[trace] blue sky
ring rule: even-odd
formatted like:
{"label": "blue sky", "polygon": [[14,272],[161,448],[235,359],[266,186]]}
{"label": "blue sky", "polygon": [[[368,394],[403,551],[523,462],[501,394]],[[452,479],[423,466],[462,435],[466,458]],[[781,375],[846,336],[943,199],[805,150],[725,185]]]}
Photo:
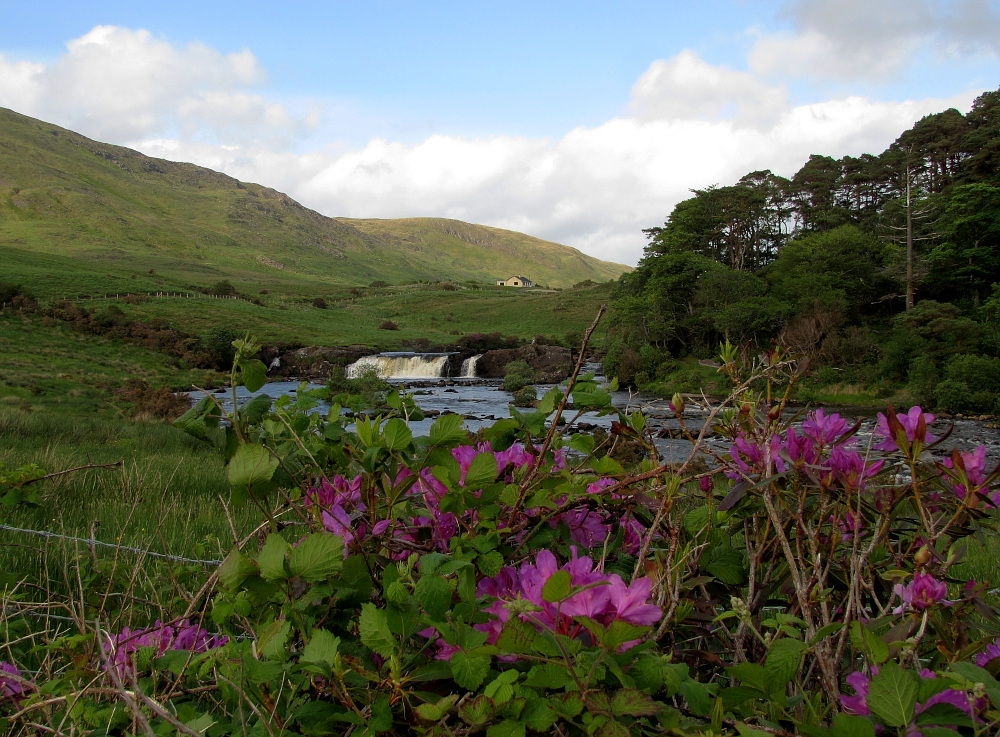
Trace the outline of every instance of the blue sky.
{"label": "blue sky", "polygon": [[191,161],[279,189],[327,215],[358,217],[442,216],[510,228],[571,245],[599,258],[635,264],[645,243],[640,229],[660,223],[692,187],[731,183],[750,170],[767,168],[789,176],[813,153],[837,156],[879,152],[919,117],[953,106],[966,111],[977,94],[1000,85],[1000,0],[708,0],[700,2],[300,2],[283,7],[259,2],[0,2],[0,105],[163,158]]}

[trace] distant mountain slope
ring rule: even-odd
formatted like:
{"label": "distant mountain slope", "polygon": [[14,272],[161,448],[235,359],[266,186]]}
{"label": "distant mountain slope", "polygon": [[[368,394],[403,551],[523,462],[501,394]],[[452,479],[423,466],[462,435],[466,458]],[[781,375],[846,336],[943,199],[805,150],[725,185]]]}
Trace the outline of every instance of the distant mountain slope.
{"label": "distant mountain slope", "polygon": [[376,279],[388,281],[471,279],[488,282],[519,273],[541,284],[562,288],[587,279],[605,282],[630,268],[596,260],[567,247],[504,230],[440,219],[358,220],[325,217],[279,192],[194,165],[151,158],[130,149],[99,143],[73,132],[0,108],[0,243],[6,259],[20,252],[68,257],[103,270],[155,271],[183,282],[203,283],[220,278],[266,283],[298,283],[365,284]]}
{"label": "distant mountain slope", "polygon": [[526,276],[537,284],[556,287],[565,287],[587,279],[597,282],[612,280],[630,269],[622,265],[598,260],[569,247],[513,231],[442,218],[360,219],[336,218],[340,222],[349,225],[379,241],[391,246],[396,253],[403,253],[414,262],[414,269],[429,253],[434,255],[437,266],[444,267],[453,279],[477,279],[485,266],[492,269],[489,273],[497,279],[506,279],[515,274]]}

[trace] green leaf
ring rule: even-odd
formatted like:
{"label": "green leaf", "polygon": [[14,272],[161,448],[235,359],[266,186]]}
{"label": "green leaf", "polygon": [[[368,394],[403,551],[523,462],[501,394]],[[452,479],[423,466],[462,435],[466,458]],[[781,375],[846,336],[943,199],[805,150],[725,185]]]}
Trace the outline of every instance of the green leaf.
{"label": "green leaf", "polygon": [[470,464],[465,477],[464,486],[468,489],[479,489],[495,481],[498,474],[498,470],[496,458],[492,451],[486,451],[475,456]]}
{"label": "green leaf", "polygon": [[304,538],[291,550],[288,561],[291,577],[300,577],[311,583],[327,580],[342,569],[343,563],[343,540],[338,536],[328,533],[311,533]]}
{"label": "green leaf", "polygon": [[407,426],[404,421],[398,418],[393,418],[386,423],[383,429],[383,439],[386,445],[389,450],[401,450],[406,448],[412,441],[412,432]]}
{"label": "green leaf", "polygon": [[715,546],[710,548],[705,558],[705,570],[712,575],[720,582],[727,585],[740,585],[746,580],[746,572],[743,561],[743,555],[737,551],[723,546]]}
{"label": "green leaf", "polygon": [[583,455],[588,456],[592,454],[595,446],[595,439],[592,435],[580,433],[570,437],[568,443],[569,448]]}
{"label": "green leaf", "polygon": [[368,723],[371,730],[378,733],[387,731],[392,728],[393,722],[393,718],[392,711],[388,694],[382,693],[376,699],[371,708],[371,717]]}
{"label": "green leaf", "polygon": [[772,690],[782,689],[791,681],[798,669],[803,654],[807,648],[803,642],[789,637],[785,637],[772,642],[766,657],[765,666],[772,679]]}
{"label": "green leaf", "polygon": [[227,468],[227,477],[232,486],[249,486],[253,484],[269,481],[272,477],[278,465],[278,459],[272,455],[268,449],[261,445],[240,445]]}
{"label": "green leaf", "polygon": [[484,695],[480,695],[463,703],[459,708],[459,716],[468,725],[474,727],[478,727],[487,723],[493,716],[497,712],[493,700]]}
{"label": "green leaf", "polygon": [[599,636],[600,644],[612,652],[616,652],[624,643],[639,639],[643,634],[651,629],[651,626],[639,625],[635,625],[619,619],[615,619],[610,625],[604,633]]}
{"label": "green leaf", "polygon": [[520,717],[527,728],[537,732],[545,733],[549,733],[552,727],[558,719],[557,715],[547,703],[547,702],[539,698],[529,699]]}
{"label": "green leaf", "polygon": [[833,720],[833,727],[836,737],[875,737],[875,730],[874,725],[870,720],[860,716],[839,713],[834,715]]}
{"label": "green leaf", "polygon": [[392,656],[397,651],[397,643],[389,628],[386,612],[377,608],[372,602],[362,604],[359,622],[359,633],[362,643],[376,653],[385,658]]}
{"label": "green leaf", "polygon": [[611,712],[616,715],[641,716],[652,716],[660,710],[660,706],[650,696],[636,689],[621,689],[615,693],[611,700]]}
{"label": "green leaf", "polygon": [[772,679],[764,667],[756,663],[744,662],[727,668],[729,675],[736,678],[743,683],[754,687],[764,693],[769,693],[771,689]]}
{"label": "green leaf", "polygon": [[434,619],[442,619],[444,615],[450,608],[452,601],[452,590],[450,584],[445,578],[435,575],[422,575],[416,584],[414,593],[421,607]]}
{"label": "green leaf", "polygon": [[753,728],[741,722],[736,724],[737,733],[741,737],[772,737],[773,733],[771,732]]}
{"label": "green leaf", "polygon": [[263,362],[258,359],[249,359],[241,362],[239,366],[240,370],[240,380],[249,392],[255,392],[262,388],[267,382],[267,368]]}
{"label": "green leaf", "polygon": [[531,625],[523,621],[520,617],[514,616],[504,623],[495,645],[501,650],[507,653],[525,653],[530,652],[537,632]]}
{"label": "green leaf", "polygon": [[270,533],[258,556],[257,562],[260,569],[260,574],[266,581],[273,582],[286,579],[288,575],[285,568],[285,562],[286,554],[290,546],[278,533]]}
{"label": "green leaf", "polygon": [[260,655],[272,660],[283,660],[288,656],[287,645],[292,623],[288,620],[279,620],[271,623],[258,634],[257,641],[257,650]]}
{"label": "green leaf", "polygon": [[332,665],[339,650],[340,639],[327,630],[320,628],[313,630],[308,642],[303,649],[301,659],[308,662]]}
{"label": "green leaf", "polygon": [[252,399],[239,410],[241,416],[248,424],[255,425],[261,421],[271,407],[272,401],[271,397],[265,394],[260,394]]}
{"label": "green leaf", "polygon": [[879,673],[870,681],[867,703],[870,710],[885,724],[891,727],[902,727],[908,725],[913,719],[918,690],[918,677],[914,672],[902,668],[893,661],[888,661],[881,667]]}
{"label": "green leaf", "polygon": [[850,623],[850,639],[853,646],[864,653],[872,664],[878,665],[886,661],[889,656],[889,647],[880,637],[856,620]]}
{"label": "green leaf", "polygon": [[542,593],[543,600],[550,603],[557,603],[569,597],[572,591],[572,580],[571,575],[568,570],[560,569],[550,576],[543,586]]}
{"label": "green leaf", "polygon": [[524,737],[525,733],[525,727],[523,723],[508,719],[498,724],[492,725],[487,729],[487,737]]}
{"label": "green leaf", "polygon": [[839,631],[845,626],[845,622],[833,622],[820,628],[810,640],[808,644],[814,645],[827,637]]}
{"label": "green leaf", "polygon": [[490,657],[485,655],[471,656],[462,651],[454,652],[450,662],[452,673],[452,677],[459,686],[470,691],[478,689],[488,674],[490,663]]}
{"label": "green leaf", "polygon": [[445,414],[438,417],[432,425],[429,432],[429,439],[432,445],[447,445],[465,440],[467,435],[463,425],[464,420],[462,416],[457,414]]}
{"label": "green leaf", "polygon": [[253,684],[258,684],[272,681],[282,675],[285,667],[280,663],[258,660],[248,653],[243,657],[243,674],[247,681]]}
{"label": "green leaf", "polygon": [[484,576],[491,577],[498,575],[503,567],[504,559],[503,555],[499,551],[491,550],[479,556],[476,561],[476,565],[480,571]]}
{"label": "green leaf", "polygon": [[248,576],[257,574],[258,569],[250,559],[238,549],[234,548],[227,556],[218,569],[218,577],[223,586],[232,591],[238,590]]}

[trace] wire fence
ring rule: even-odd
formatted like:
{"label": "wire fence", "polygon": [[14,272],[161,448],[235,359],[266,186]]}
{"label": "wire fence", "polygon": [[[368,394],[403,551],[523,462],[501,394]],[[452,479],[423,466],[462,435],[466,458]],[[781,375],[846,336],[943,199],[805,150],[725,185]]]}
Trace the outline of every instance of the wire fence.
{"label": "wire fence", "polygon": [[38,536],[48,538],[62,539],[83,544],[90,548],[97,547],[113,548],[135,554],[149,556],[179,562],[209,565],[220,565],[222,560],[210,560],[196,559],[156,552],[102,541],[91,538],[81,538],[63,535],[58,533],[9,526],[0,524],[0,530]]}
{"label": "wire fence", "polygon": [[[53,304],[65,301],[122,300],[128,298],[180,298],[184,299],[191,298],[232,299],[246,302],[250,304],[257,304],[252,298],[240,295],[223,295],[192,292],[120,292],[118,293],[111,293],[87,295],[77,295],[49,298],[46,303]],[[13,301],[0,302],[0,310],[15,307]]]}

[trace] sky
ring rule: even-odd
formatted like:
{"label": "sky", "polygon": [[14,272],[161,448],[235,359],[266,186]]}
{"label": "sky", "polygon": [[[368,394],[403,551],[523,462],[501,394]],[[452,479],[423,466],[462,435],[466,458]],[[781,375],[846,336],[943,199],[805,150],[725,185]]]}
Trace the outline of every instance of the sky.
{"label": "sky", "polygon": [[0,106],[156,157],[191,162],[279,190],[325,215],[362,218],[445,217],[515,230],[575,247],[600,259],[634,265],[643,254],[643,229],[661,224],[691,189],[730,184],[760,168],[790,177],[813,153],[837,157],[881,152],[921,117],[954,107],[965,113],[980,93],[1000,87],[1000,0],[508,0],[504,2],[401,0],[267,2],[216,0],[139,3],[134,0],[0,1]]}

